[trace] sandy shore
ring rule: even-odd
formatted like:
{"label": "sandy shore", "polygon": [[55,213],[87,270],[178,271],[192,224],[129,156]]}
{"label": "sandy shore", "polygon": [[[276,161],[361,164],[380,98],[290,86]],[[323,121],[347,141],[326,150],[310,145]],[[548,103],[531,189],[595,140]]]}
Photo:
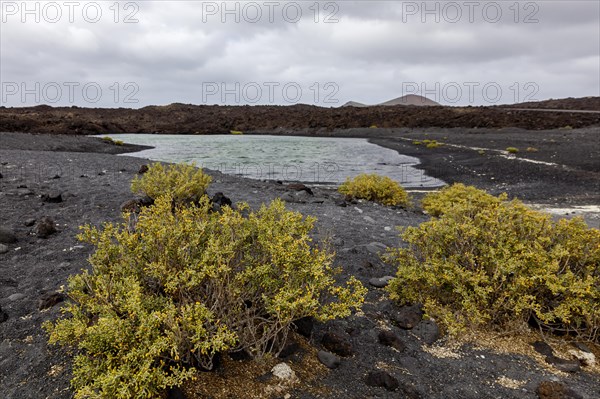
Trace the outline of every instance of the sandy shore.
{"label": "sandy shore", "polygon": [[[371,278],[394,274],[394,270],[380,261],[378,254],[386,247],[400,245],[395,226],[416,226],[428,218],[418,209],[393,209],[366,202],[347,203],[332,189],[314,188],[314,196],[301,196],[281,184],[243,179],[211,172],[214,178],[208,194],[221,191],[235,202],[244,200],[254,207],[277,197],[287,198],[289,208],[318,217],[315,240],[331,237],[337,254],[336,263],[343,269],[342,278],[354,275],[370,288],[363,311],[344,320],[315,326],[309,344],[320,350],[322,336],[329,331],[339,332],[352,344],[353,356],[343,358],[339,368],[331,371],[319,365],[319,378],[308,385],[298,384],[289,391],[292,398],[395,398],[404,396],[418,398],[537,398],[536,389],[542,381],[559,380],[586,398],[598,398],[599,377],[586,369],[572,374],[561,373],[540,361],[523,355],[505,354],[467,345],[452,348],[443,339],[430,346],[425,343],[431,338],[431,326],[423,322],[411,330],[399,328],[392,322],[399,309],[388,301],[382,290],[368,284]],[[64,285],[68,276],[88,267],[86,259],[93,249],[75,240],[79,225],[120,220],[120,205],[133,197],[129,190],[131,180],[146,160],[113,154],[137,149],[129,146],[117,147],[89,137],[63,137],[0,133],[0,205],[1,225],[14,233],[17,242],[6,244],[8,251],[0,256],[0,306],[9,319],[0,324],[0,384],[5,398],[71,398],[69,387],[71,356],[64,350],[48,346],[40,324],[60,316],[59,304],[39,311],[40,299]],[[425,171],[450,181],[464,181],[489,188],[523,175],[525,179],[508,186],[511,195],[524,196],[533,201],[554,198],[562,204],[591,204],[584,198],[598,196],[598,186],[590,187],[585,179],[580,185],[559,179],[548,197],[534,195],[552,180],[546,180],[546,171],[535,176],[536,167],[488,154],[473,170],[494,169],[499,182],[477,176],[466,179],[472,172],[458,168],[469,164],[456,157],[464,151],[445,148],[427,150],[413,145],[400,137],[438,138],[421,132],[398,131],[379,131],[374,142],[422,158]],[[383,368],[400,383],[395,392],[365,384],[365,375]],[[380,344],[377,337],[381,329],[391,329],[406,345],[402,352]],[[35,223],[45,216],[54,220],[58,232],[44,238],[31,234]],[[593,179],[599,170],[587,170],[583,157],[566,165]],[[294,366],[297,358],[315,356],[312,351],[301,351],[283,360]],[[548,148],[538,143],[539,152],[531,155],[545,161]],[[491,147],[491,135],[469,143]],[[590,139],[593,132],[575,131],[577,140]],[[464,150],[466,160],[475,158],[476,151]],[[516,137],[506,139],[516,146],[523,146]],[[456,167],[444,166],[435,172],[435,162]],[[338,134],[357,135],[361,132],[347,131]],[[455,141],[440,139],[445,142],[460,144],[457,134]],[[48,201],[60,194],[61,202]],[[554,162],[565,164],[564,159],[555,157]],[[538,188],[529,186],[540,178]],[[496,142],[500,150],[507,143]],[[564,133],[555,131],[556,138]]]}

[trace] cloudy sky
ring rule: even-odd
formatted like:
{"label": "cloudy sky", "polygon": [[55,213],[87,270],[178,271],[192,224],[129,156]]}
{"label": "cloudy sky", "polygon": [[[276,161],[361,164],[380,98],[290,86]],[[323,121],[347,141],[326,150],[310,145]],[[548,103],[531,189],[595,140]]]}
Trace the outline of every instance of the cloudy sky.
{"label": "cloudy sky", "polygon": [[283,104],[304,103],[335,107],[351,100],[373,104],[408,94],[421,94],[446,105],[487,105],[553,98],[600,96],[600,1],[441,1],[437,2],[385,1],[121,1],[0,1],[0,106],[18,106],[44,104],[95,107],[139,107],[177,102],[200,104]]}

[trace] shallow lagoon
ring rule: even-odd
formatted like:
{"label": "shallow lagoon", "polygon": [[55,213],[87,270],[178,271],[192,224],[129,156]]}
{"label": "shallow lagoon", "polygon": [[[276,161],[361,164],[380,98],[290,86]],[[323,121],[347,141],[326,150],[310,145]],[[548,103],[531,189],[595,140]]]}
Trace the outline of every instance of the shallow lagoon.
{"label": "shallow lagoon", "polygon": [[197,166],[243,177],[264,180],[297,181],[313,184],[339,184],[347,178],[363,173],[376,173],[388,176],[398,181],[406,188],[433,187],[444,185],[442,181],[426,175],[414,167],[420,162],[417,158],[401,155],[395,151],[370,143],[365,139],[254,135],[168,135],[146,134],[116,134],[109,137],[129,143],[152,146],[155,148],[125,155],[147,158],[152,160],[168,162],[195,162]]}

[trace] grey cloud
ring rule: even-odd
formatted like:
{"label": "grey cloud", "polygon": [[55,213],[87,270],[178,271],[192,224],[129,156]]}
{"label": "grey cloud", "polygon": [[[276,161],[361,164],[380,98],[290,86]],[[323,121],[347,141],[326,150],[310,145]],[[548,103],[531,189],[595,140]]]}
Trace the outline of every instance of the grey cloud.
{"label": "grey cloud", "polygon": [[[517,24],[511,2],[480,2],[477,9],[496,3],[502,8],[503,18],[496,23],[490,23],[476,13],[473,23],[465,15],[455,23],[448,23],[441,14],[439,23],[434,23],[430,14],[426,23],[421,22],[420,10],[410,16],[402,13],[422,6],[422,2],[367,1],[331,2],[295,2],[302,7],[302,19],[294,23],[282,17],[283,3],[278,3],[273,21],[266,14],[257,22],[247,22],[241,14],[239,23],[234,23],[231,14],[224,24],[219,13],[206,15],[209,5],[220,7],[222,2],[156,2],[138,2],[135,24],[115,23],[106,8],[103,20],[93,24],[81,19],[72,24],[65,20],[55,24],[26,22],[10,19],[0,26],[0,81],[5,82],[97,82],[107,91],[111,84],[133,82],[139,86],[138,104],[124,104],[107,97],[94,104],[77,103],[84,106],[139,106],[177,102],[202,102],[202,89],[207,83],[233,87],[237,84],[298,83],[304,90],[302,102],[315,103],[312,86],[319,88],[322,101],[324,85],[333,81],[339,88],[336,97],[340,103],[351,100],[375,103],[401,95],[408,84],[423,84],[427,88],[452,83],[497,83],[503,90],[501,103],[524,99],[524,86],[531,81],[540,89],[536,98],[600,95],[600,3],[587,1],[553,2],[521,2]],[[464,93],[458,104],[487,104],[480,91],[472,103]],[[24,105],[17,94],[1,105]],[[523,18],[533,11],[538,23],[524,23]],[[428,9],[447,6],[448,2],[427,2]],[[518,99],[510,87],[516,82],[521,87]],[[336,23],[324,23],[324,17],[332,13]],[[253,2],[240,2],[237,9],[241,10]],[[263,2],[257,1],[263,12],[268,12]],[[457,1],[463,12],[467,9],[463,2]],[[215,96],[208,103],[222,102]]]}

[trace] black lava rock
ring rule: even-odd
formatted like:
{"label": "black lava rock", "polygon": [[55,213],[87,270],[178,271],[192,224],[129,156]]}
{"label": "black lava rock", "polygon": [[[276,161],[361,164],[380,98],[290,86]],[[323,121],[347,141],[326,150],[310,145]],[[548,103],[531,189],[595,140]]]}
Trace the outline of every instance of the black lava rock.
{"label": "black lava rock", "polygon": [[369,280],[369,284],[377,288],[385,288],[394,277],[392,276],[382,276],[384,277],[376,278],[372,278]]}
{"label": "black lava rock", "polygon": [[562,383],[555,381],[543,381],[537,386],[536,392],[538,395],[539,399],[581,399],[584,397],[577,392],[574,391]]}
{"label": "black lava rock", "polygon": [[392,347],[400,351],[404,351],[406,348],[406,346],[399,336],[392,331],[388,330],[381,330],[378,335],[378,339],[381,344]]}
{"label": "black lava rock", "polygon": [[313,318],[308,316],[309,317],[305,317],[295,320],[293,323],[296,329],[296,332],[301,335],[305,337],[310,338],[314,327],[314,320]]}
{"label": "black lava rock", "polygon": [[344,357],[348,357],[353,355],[353,349],[352,344],[347,334],[343,334],[338,332],[333,331],[329,331],[323,335],[321,342],[324,348],[340,356]]}
{"label": "black lava rock", "polygon": [[411,329],[418,325],[421,321],[424,314],[420,305],[413,305],[411,306],[404,306],[398,309],[393,309],[390,316],[393,323],[399,327],[403,329]]}
{"label": "black lava rock", "polygon": [[167,390],[167,394],[166,399],[186,399],[185,395],[181,389],[177,387],[171,387]]}
{"label": "black lava rock", "polygon": [[228,206],[231,207],[232,205],[232,201],[221,192],[217,192],[211,199],[211,203],[213,204],[213,208],[217,208],[214,210],[220,210],[220,208],[224,206]]}
{"label": "black lava rock", "polygon": [[63,202],[63,198],[61,193],[57,192],[51,192],[42,195],[42,201],[48,203],[59,203]]}
{"label": "black lava rock", "polygon": [[394,391],[398,389],[399,385],[398,380],[387,372],[383,370],[378,370],[374,371],[371,371],[367,376],[365,381],[367,385],[377,387],[382,387],[389,391]]}
{"label": "black lava rock", "polygon": [[0,227],[0,243],[5,243],[7,244],[16,242],[17,240],[16,236],[12,229],[9,229],[4,227]]}
{"label": "black lava rock", "polygon": [[126,201],[122,203],[120,208],[122,212],[135,213],[139,213],[142,208],[153,205],[154,201],[153,199],[147,196],[144,196]]}
{"label": "black lava rock", "polygon": [[313,195],[313,193],[311,189],[305,185],[300,183],[293,183],[287,185],[287,188],[294,191],[304,191],[310,195]]}
{"label": "black lava rock", "polygon": [[554,356],[547,356],[546,361],[551,364],[557,369],[564,372],[569,372],[571,373],[579,371],[581,367],[580,361],[576,359],[572,360],[568,360],[564,359]]}
{"label": "black lava rock", "polygon": [[45,216],[38,221],[34,227],[33,231],[35,235],[41,238],[46,238],[56,232],[55,224],[52,218]]}
{"label": "black lava rock", "polygon": [[295,341],[291,341],[286,344],[279,354],[278,357],[284,359],[289,357],[297,353],[300,349],[300,345],[296,342]]}
{"label": "black lava rock", "polygon": [[0,306],[0,323],[2,323],[8,320],[8,315],[5,311],[4,312]]}
{"label": "black lava rock", "polygon": [[437,341],[441,336],[440,330],[435,321],[431,320],[424,320],[416,326],[412,331],[427,344],[430,345]]}
{"label": "black lava rock", "polygon": [[532,344],[532,345],[535,351],[545,356],[552,356],[554,355],[553,350],[550,346],[550,345],[543,341],[537,341]]}
{"label": "black lava rock", "polygon": [[334,369],[340,366],[341,362],[341,359],[337,356],[329,352],[324,351],[320,350],[322,351],[318,351],[317,356],[318,360],[324,365],[330,369]]}
{"label": "black lava rock", "polygon": [[148,165],[144,164],[142,165],[141,165],[137,173],[140,175],[141,175],[147,172],[149,169]]}
{"label": "black lava rock", "polygon": [[38,304],[38,308],[40,311],[46,309],[50,308],[61,302],[65,301],[65,295],[61,293],[57,292],[53,292],[53,293],[46,294],[41,297]]}

